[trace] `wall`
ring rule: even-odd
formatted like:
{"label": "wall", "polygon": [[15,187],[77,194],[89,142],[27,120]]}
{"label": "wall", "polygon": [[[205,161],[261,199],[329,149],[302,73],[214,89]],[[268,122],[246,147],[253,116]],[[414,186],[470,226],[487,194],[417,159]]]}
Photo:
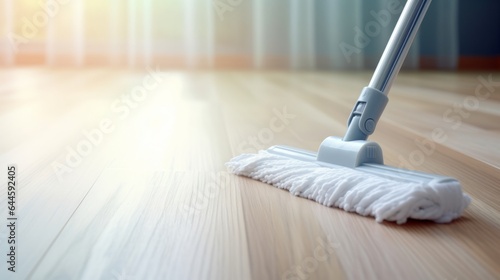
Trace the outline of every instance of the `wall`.
{"label": "wall", "polygon": [[496,56],[500,55],[500,1],[496,0],[460,0],[459,3],[460,55],[465,56]]}

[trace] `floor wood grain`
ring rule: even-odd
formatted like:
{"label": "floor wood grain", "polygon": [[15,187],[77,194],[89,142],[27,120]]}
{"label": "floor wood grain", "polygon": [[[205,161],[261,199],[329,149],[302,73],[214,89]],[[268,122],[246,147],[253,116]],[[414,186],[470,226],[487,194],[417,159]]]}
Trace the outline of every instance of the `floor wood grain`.
{"label": "floor wood grain", "polygon": [[[462,218],[450,224],[441,225],[423,221],[412,221],[400,227],[392,223],[377,224],[374,219],[323,206],[256,181],[228,174],[223,164],[233,156],[281,144],[315,150],[326,136],[344,134],[347,117],[361,89],[369,82],[370,73],[348,72],[181,72],[130,71],[114,69],[52,69],[36,68],[0,68],[0,161],[4,169],[9,163],[18,165],[16,273],[8,272],[5,260],[0,268],[0,279],[353,279],[500,279],[500,86],[500,73],[409,72],[400,74],[389,96],[390,101],[372,139],[383,147],[386,164],[457,177],[474,200]],[[0,253],[7,259],[7,175],[5,170],[0,187]]]}

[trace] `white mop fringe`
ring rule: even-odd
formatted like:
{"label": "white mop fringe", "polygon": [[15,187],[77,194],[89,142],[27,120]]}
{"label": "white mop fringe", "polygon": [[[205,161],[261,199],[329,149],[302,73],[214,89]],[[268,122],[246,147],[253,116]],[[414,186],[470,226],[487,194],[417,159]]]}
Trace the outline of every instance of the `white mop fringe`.
{"label": "white mop fringe", "polygon": [[349,212],[355,212],[364,216],[374,216],[377,222],[394,221],[398,224],[406,223],[408,218],[423,220],[431,220],[438,223],[448,223],[460,217],[465,209],[471,202],[471,198],[462,192],[461,186],[458,182],[430,184],[401,182],[365,173],[357,170],[339,166],[334,168],[323,167],[315,163],[296,160],[261,151],[257,154],[244,154],[234,158],[226,164],[228,170],[232,173],[249,177],[288,191],[294,195],[310,199],[329,207],[337,207]]}

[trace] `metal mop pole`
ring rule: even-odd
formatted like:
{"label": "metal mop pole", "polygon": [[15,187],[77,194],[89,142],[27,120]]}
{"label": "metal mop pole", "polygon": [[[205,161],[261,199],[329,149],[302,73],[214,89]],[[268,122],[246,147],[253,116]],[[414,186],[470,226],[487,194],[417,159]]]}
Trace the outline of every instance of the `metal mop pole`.
{"label": "metal mop pole", "polygon": [[422,21],[432,1],[430,0],[408,0],[406,5],[398,21],[368,86],[364,89],[349,118],[348,125],[348,129],[343,139],[344,141],[365,140],[374,132],[376,124],[382,113],[388,100],[387,95],[402,65],[416,35]]}

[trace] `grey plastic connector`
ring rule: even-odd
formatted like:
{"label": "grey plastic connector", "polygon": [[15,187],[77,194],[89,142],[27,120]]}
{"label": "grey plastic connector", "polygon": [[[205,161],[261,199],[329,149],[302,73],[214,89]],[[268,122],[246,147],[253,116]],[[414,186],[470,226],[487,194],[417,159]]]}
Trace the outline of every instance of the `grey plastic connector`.
{"label": "grey plastic connector", "polygon": [[368,141],[344,141],[340,138],[336,137],[327,137],[321,144],[317,156],[317,161],[338,165],[351,168],[355,168],[363,164],[371,163],[376,164],[383,164],[383,156],[381,147],[377,143]]}
{"label": "grey plastic connector", "polygon": [[352,111],[348,121],[348,129],[343,139],[344,141],[365,140],[374,132],[376,125],[388,102],[388,98],[385,94],[378,90],[370,87],[365,87],[362,92]]}

